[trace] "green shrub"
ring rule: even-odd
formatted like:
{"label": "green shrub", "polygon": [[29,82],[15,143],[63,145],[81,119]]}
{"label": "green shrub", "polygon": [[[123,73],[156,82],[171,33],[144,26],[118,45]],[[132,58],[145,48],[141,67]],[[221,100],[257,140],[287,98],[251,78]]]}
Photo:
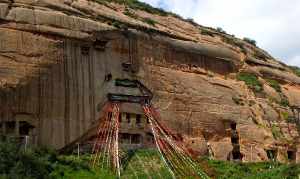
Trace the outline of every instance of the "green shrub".
{"label": "green shrub", "polygon": [[295,66],[290,66],[290,68],[294,73],[295,74],[300,77],[300,68]]}
{"label": "green shrub", "polygon": [[217,26],[216,31],[220,33],[226,34],[226,31],[221,28],[222,27],[218,27]]}
{"label": "green shrub", "polygon": [[250,38],[246,37],[244,37],[243,40],[255,46],[257,45],[257,42],[254,40]]}
{"label": "green shrub", "polygon": [[280,113],[282,114],[281,115],[283,119],[287,121],[288,119],[289,121],[289,113],[285,111]]}
{"label": "green shrub", "polygon": [[127,25],[124,24],[118,21],[113,21],[112,24],[114,27],[121,29],[127,29],[128,28]]}
{"label": "green shrub", "polygon": [[97,2],[101,4],[105,4],[107,2],[112,2],[120,4],[123,4],[133,9],[136,9],[145,11],[149,13],[156,14],[163,16],[172,15],[172,13],[167,12],[162,9],[158,8],[155,8],[148,4],[143,2],[141,2],[137,0],[94,0]]}
{"label": "green shrub", "polygon": [[275,126],[277,125],[272,124],[271,130],[274,138],[276,139],[280,139],[279,138],[283,137],[283,135],[280,129],[278,128],[280,127]]}
{"label": "green shrub", "polygon": [[268,84],[274,89],[278,92],[281,93],[282,92],[281,87],[278,81],[271,79],[267,79]]}
{"label": "green shrub", "polygon": [[255,92],[261,92],[263,91],[263,87],[261,83],[258,81],[258,77],[254,74],[242,72],[237,75],[237,80],[242,81],[244,81],[248,87],[252,89]]}
{"label": "green shrub", "polygon": [[123,11],[124,15],[125,15],[135,19],[139,18],[138,17],[135,13],[131,12],[127,7],[124,12]]}
{"label": "green shrub", "polygon": [[35,149],[29,149],[24,152],[24,148],[20,147],[15,143],[11,141],[4,142],[0,142],[0,176],[3,175],[7,178],[24,178],[28,179],[43,178],[47,178],[52,169],[51,163],[51,159],[55,159],[56,154],[47,154],[42,151],[36,152]]}
{"label": "green shrub", "polygon": [[203,28],[199,30],[202,30],[199,32],[203,35],[207,35],[213,37],[214,37],[214,32],[211,31]]}
{"label": "green shrub", "polygon": [[269,57],[267,56],[262,52],[258,50],[255,50],[253,56],[258,59],[265,61],[267,61],[265,60]]}
{"label": "green shrub", "polygon": [[244,45],[240,40],[230,37],[224,35],[222,38],[222,41],[233,46],[235,46],[239,47],[244,54],[247,54],[247,51],[245,47],[244,46]]}
{"label": "green shrub", "polygon": [[143,21],[148,24],[152,26],[155,26],[156,23],[157,22],[149,18],[144,18]]}
{"label": "green shrub", "polygon": [[289,107],[290,105],[288,99],[286,97],[282,97],[281,102],[280,100],[280,105],[284,107]]}

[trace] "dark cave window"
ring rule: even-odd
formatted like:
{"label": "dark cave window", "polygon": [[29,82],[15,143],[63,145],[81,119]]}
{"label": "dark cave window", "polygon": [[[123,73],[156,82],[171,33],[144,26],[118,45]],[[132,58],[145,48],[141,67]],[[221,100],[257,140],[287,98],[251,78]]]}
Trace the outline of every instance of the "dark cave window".
{"label": "dark cave window", "polygon": [[138,114],[136,116],[136,124],[139,124],[137,125],[141,124],[141,116],[142,115]]}
{"label": "dark cave window", "polygon": [[277,151],[275,150],[266,150],[267,156],[269,160],[271,160],[275,161],[277,158]]}
{"label": "dark cave window", "polygon": [[94,47],[95,49],[100,51],[104,51],[108,42],[107,40],[96,40],[94,43]]}
{"label": "dark cave window", "polygon": [[141,135],[139,134],[132,134],[131,137],[131,143],[134,144],[140,144],[141,142]]}
{"label": "dark cave window", "polygon": [[234,144],[238,144],[239,143],[239,139],[236,137],[231,137],[231,143]]}
{"label": "dark cave window", "polygon": [[238,151],[233,151],[232,154],[233,160],[241,160],[242,158],[242,154]]}
{"label": "dark cave window", "polygon": [[130,114],[128,113],[126,113],[126,119],[127,123],[130,123]]}
{"label": "dark cave window", "polygon": [[90,47],[86,46],[82,46],[81,49],[81,54],[84,55],[89,55]]}
{"label": "dark cave window", "polygon": [[131,143],[130,142],[130,134],[126,133],[120,133],[120,143],[127,144]]}
{"label": "dark cave window", "polygon": [[231,123],[230,126],[232,130],[236,130],[237,128],[237,124],[235,123]]}
{"label": "dark cave window", "polygon": [[20,121],[19,124],[19,131],[20,135],[24,136],[26,135],[28,136],[30,132],[30,130],[31,130],[35,127],[29,124],[29,123],[24,121]]}
{"label": "dark cave window", "polygon": [[122,67],[123,71],[128,72],[132,71],[132,63],[128,62],[124,63],[122,63]]}
{"label": "dark cave window", "polygon": [[297,160],[296,159],[296,152],[294,151],[287,151],[288,160],[293,161]]}
{"label": "dark cave window", "polygon": [[112,74],[108,73],[110,74],[107,74],[105,75],[105,79],[103,79],[107,82],[112,80]]}
{"label": "dark cave window", "polygon": [[120,112],[119,116],[119,120],[118,118],[120,124],[122,121],[122,114]]}
{"label": "dark cave window", "polygon": [[150,124],[150,121],[148,117],[146,118],[147,124]]}

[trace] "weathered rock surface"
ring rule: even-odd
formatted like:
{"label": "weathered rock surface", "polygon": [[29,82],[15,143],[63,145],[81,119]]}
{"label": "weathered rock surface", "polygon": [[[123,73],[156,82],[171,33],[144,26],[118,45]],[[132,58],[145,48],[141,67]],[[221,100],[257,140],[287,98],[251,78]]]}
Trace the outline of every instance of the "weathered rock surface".
{"label": "weathered rock surface", "polygon": [[[112,3],[101,4],[86,0],[0,0],[0,88],[0,121],[26,120],[21,115],[27,115],[27,121],[36,128],[35,135],[39,144],[51,145],[57,148],[61,148],[78,138],[96,123],[108,92],[125,93],[137,95],[139,91],[116,87],[113,80],[119,78],[138,79],[154,93],[153,104],[160,112],[164,121],[173,131],[184,136],[187,146],[203,156],[208,149],[206,145],[209,141],[215,158],[225,160],[232,155],[233,146],[230,134],[232,124],[236,122],[240,148],[244,161],[261,161],[269,159],[265,150],[276,150],[280,161],[287,161],[287,151],[299,152],[299,136],[297,125],[287,119],[294,116],[291,106],[300,106],[300,78],[285,65],[277,61],[264,51],[248,43],[206,27],[200,26],[171,15],[163,16],[129,8],[122,4]],[[243,82],[236,79],[240,72],[248,72],[256,75],[263,84],[263,91],[259,93],[254,92]],[[129,63],[135,68],[133,74],[122,70],[122,63]],[[98,49],[95,43],[104,40],[108,42],[104,51]],[[281,92],[274,89],[268,80],[276,80],[281,88]],[[287,100],[289,105],[279,105],[283,100]],[[154,24],[147,23],[146,18],[154,20]],[[112,76],[112,80],[105,80],[108,74]],[[141,111],[139,108],[132,111]],[[299,154],[296,160],[300,160]],[[205,34],[208,30],[210,35]]]}

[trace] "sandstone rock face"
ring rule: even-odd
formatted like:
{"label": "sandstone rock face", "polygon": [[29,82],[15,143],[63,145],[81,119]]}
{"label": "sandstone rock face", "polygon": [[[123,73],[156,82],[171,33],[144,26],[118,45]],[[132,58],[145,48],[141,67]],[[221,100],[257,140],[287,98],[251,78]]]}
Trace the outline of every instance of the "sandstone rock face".
{"label": "sandstone rock face", "polygon": [[[297,118],[297,111],[295,107],[300,106],[300,79],[285,65],[275,60],[268,54],[252,45],[230,36],[183,20],[170,15],[163,16],[129,8],[124,5],[113,3],[100,4],[92,1],[82,0],[71,1],[61,0],[37,0],[33,1],[17,0],[0,0],[0,132],[20,134],[22,130],[19,126],[24,121],[31,125],[30,134],[39,145],[50,145],[60,149],[76,140],[96,125],[103,106],[107,100],[107,93],[139,95],[140,90],[115,86],[115,79],[131,79],[138,80],[151,90],[154,96],[152,102],[160,113],[164,122],[172,131],[181,136],[187,147],[198,155],[207,155],[210,151],[214,158],[224,160],[236,158],[237,149],[243,161],[268,161],[268,153],[275,152],[278,160],[285,162],[289,160],[300,160],[299,139],[298,127],[291,117]],[[237,77],[243,72],[254,74],[262,84],[262,91],[256,91]],[[123,123],[125,133],[141,133],[145,141],[150,130],[147,126],[128,125]],[[141,114],[143,110],[137,105],[123,105],[122,111],[128,113]],[[145,22],[145,18],[152,18],[156,23],[152,25]],[[131,64],[132,70],[124,70],[123,63]],[[203,31],[209,31],[210,35],[205,35]],[[11,122],[16,122],[14,127],[10,126]],[[296,157],[288,155],[294,153]],[[133,17],[130,13],[135,13]]]}

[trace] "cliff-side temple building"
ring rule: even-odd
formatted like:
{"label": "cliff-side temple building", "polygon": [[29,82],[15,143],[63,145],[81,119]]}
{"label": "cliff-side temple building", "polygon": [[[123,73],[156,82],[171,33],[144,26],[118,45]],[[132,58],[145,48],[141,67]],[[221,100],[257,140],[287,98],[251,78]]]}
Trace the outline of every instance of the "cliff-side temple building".
{"label": "cliff-side temple building", "polygon": [[[125,5],[111,2],[100,3],[86,0],[71,1],[63,0],[42,0],[36,1],[12,0],[0,0],[0,133],[5,136],[25,136],[31,144],[52,146],[57,149],[62,149],[79,140],[98,124],[102,109],[106,102],[115,97],[124,97],[131,100],[122,103],[120,110],[120,142],[123,146],[131,148],[154,147],[153,136],[149,127],[149,123],[140,105],[134,101],[147,97],[159,112],[165,125],[180,137],[187,147],[199,155],[206,155],[211,152],[214,158],[222,160],[263,161],[274,159],[283,162],[300,162],[299,128],[300,96],[300,77],[293,73],[291,68],[275,59],[266,52],[252,44],[222,32],[202,26],[156,9],[134,9]],[[246,78],[250,78],[254,83],[249,82]]]}

